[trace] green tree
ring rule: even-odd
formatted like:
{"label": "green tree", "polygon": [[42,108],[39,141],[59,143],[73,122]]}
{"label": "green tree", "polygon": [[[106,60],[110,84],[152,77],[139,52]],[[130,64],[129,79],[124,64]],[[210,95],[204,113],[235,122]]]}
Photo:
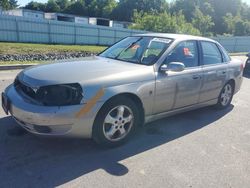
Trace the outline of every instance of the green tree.
{"label": "green tree", "polygon": [[192,22],[193,26],[199,30],[203,35],[209,35],[210,30],[214,25],[214,24],[212,20],[211,16],[207,15],[204,15],[200,10],[197,6],[193,14]]}
{"label": "green tree", "polygon": [[158,14],[150,13],[135,12],[133,20],[134,24],[129,28],[134,29],[144,30],[156,32],[173,33],[192,34],[196,35],[200,35],[200,34],[199,30],[193,27],[191,23],[187,23],[183,14],[180,12],[176,14],[172,15],[166,12]]}
{"label": "green tree", "polygon": [[190,22],[191,22],[193,16],[193,12],[194,12],[196,6],[198,6],[198,4],[197,0],[176,0],[173,4],[170,11],[171,11],[172,14],[176,13],[181,11],[184,15],[187,21]]}
{"label": "green tree", "polygon": [[71,3],[63,12],[65,13],[78,15],[82,16],[86,16],[88,15],[86,6],[85,5],[85,1],[83,0],[78,0],[76,1]]}
{"label": "green tree", "polygon": [[[169,31],[173,32],[195,33],[199,30],[203,35],[222,34],[249,35],[250,7],[241,0],[176,0],[169,4],[168,4],[166,0],[91,0],[50,0],[46,3],[29,2],[25,7],[26,8],[36,10],[41,10],[47,12],[61,12],[84,16],[92,16],[110,18],[114,20],[127,21],[133,21],[136,23],[133,27],[160,32],[164,32]],[[5,9],[16,8],[16,0],[0,0],[0,5]],[[163,16],[164,20],[163,24],[161,22],[160,16]],[[133,18],[134,12],[138,12],[137,13]],[[165,23],[167,26],[163,27]]]}
{"label": "green tree", "polygon": [[60,10],[60,8],[55,1],[56,0],[49,0],[47,4],[46,5],[46,12],[59,12]]}
{"label": "green tree", "polygon": [[211,15],[213,20],[215,24],[215,27],[213,27],[213,32],[217,34],[221,34],[225,33],[226,29],[226,28],[223,23],[223,18],[227,13],[231,13],[234,17],[235,16],[240,12],[242,1],[240,0],[208,0],[214,9],[214,13],[215,14]]}
{"label": "green tree", "polygon": [[136,11],[146,13],[160,13],[164,12],[168,10],[168,3],[164,0],[120,0],[117,6],[113,11],[112,14],[112,18],[117,20],[124,21],[132,21],[134,11]]}
{"label": "green tree", "polygon": [[0,5],[3,9],[4,10],[14,9],[18,7],[17,1],[15,0],[1,0],[0,3]]}
{"label": "green tree", "polygon": [[86,5],[88,10],[88,15],[91,16],[95,16],[99,17],[110,18],[111,14],[113,10],[117,5],[117,4],[116,0],[94,0],[90,1],[86,1]]}
{"label": "green tree", "polygon": [[225,33],[230,34],[236,33],[235,32],[235,20],[234,16],[230,13],[227,13],[223,18],[223,23],[226,28]]}
{"label": "green tree", "polygon": [[244,19],[250,20],[250,5],[249,7],[246,3],[242,3],[240,13],[241,17]]}
{"label": "green tree", "polygon": [[57,0],[55,1],[58,6],[59,6],[60,10],[60,11],[64,11],[70,4],[69,0]]}
{"label": "green tree", "polygon": [[10,8],[10,9],[14,9],[18,7],[17,0],[9,0]]}
{"label": "green tree", "polygon": [[249,35],[250,33],[250,21],[246,19],[242,19],[242,17],[240,15],[234,16],[230,13],[227,13],[225,17],[224,15],[224,26],[225,24],[227,31],[226,29],[226,34],[231,34],[237,36],[242,36]]}
{"label": "green tree", "polygon": [[28,3],[24,8],[32,10],[42,11],[46,11],[46,4],[40,3],[33,1],[32,1]]}
{"label": "green tree", "polygon": [[100,7],[101,10],[102,8],[102,16],[105,17],[111,17],[112,11],[116,8],[117,4],[118,3],[114,0],[107,0],[103,6],[103,8]]}

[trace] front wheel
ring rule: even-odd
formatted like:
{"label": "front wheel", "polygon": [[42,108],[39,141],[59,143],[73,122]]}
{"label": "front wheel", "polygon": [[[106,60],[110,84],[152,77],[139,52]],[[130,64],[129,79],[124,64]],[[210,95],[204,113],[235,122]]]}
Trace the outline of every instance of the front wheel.
{"label": "front wheel", "polygon": [[228,82],[223,88],[219,96],[218,101],[216,107],[220,109],[223,109],[228,107],[231,103],[233,97],[234,91],[234,85],[230,82]]}
{"label": "front wheel", "polygon": [[93,130],[93,139],[99,144],[106,147],[114,147],[122,144],[127,141],[134,132],[138,123],[139,118],[139,112],[137,107],[134,102],[130,99],[125,97],[120,97],[112,100],[108,102],[102,108],[98,114],[95,120]]}

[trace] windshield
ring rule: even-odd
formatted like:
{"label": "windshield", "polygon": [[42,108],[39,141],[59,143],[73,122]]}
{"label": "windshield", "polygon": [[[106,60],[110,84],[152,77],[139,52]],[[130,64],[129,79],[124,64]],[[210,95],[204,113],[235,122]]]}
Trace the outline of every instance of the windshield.
{"label": "windshield", "polygon": [[139,37],[128,37],[124,39],[110,47],[99,55],[99,56],[118,60],[147,65],[151,65],[155,63],[169,46],[172,41],[173,40],[165,38],[149,37],[143,37],[137,36]]}

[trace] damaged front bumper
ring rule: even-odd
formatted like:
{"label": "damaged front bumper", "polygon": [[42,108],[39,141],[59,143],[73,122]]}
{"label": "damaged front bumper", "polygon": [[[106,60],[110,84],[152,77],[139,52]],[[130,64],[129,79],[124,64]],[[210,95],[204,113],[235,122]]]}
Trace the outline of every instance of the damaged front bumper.
{"label": "damaged front bumper", "polygon": [[78,112],[87,104],[56,107],[35,105],[23,98],[15,89],[13,85],[10,85],[5,91],[5,95],[8,99],[10,103],[8,109],[8,111],[16,121],[20,125],[29,132],[40,135],[55,136],[81,137],[87,138],[91,138],[92,134],[92,128],[96,115],[98,111],[102,105],[102,103],[98,102],[95,105],[89,112],[80,117],[77,116]]}

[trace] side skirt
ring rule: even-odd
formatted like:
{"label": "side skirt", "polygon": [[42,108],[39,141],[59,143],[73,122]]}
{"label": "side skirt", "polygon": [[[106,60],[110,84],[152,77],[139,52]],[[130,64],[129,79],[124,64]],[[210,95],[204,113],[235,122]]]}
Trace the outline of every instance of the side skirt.
{"label": "side skirt", "polygon": [[217,103],[218,99],[213,99],[215,100],[211,100],[203,103],[199,103],[191,106],[188,106],[183,108],[175,109],[171,111],[161,113],[153,115],[152,115],[145,117],[145,123],[149,123],[156,120],[171,116],[177,114],[185,112],[192,110],[198,109],[204,107],[214,105]]}

